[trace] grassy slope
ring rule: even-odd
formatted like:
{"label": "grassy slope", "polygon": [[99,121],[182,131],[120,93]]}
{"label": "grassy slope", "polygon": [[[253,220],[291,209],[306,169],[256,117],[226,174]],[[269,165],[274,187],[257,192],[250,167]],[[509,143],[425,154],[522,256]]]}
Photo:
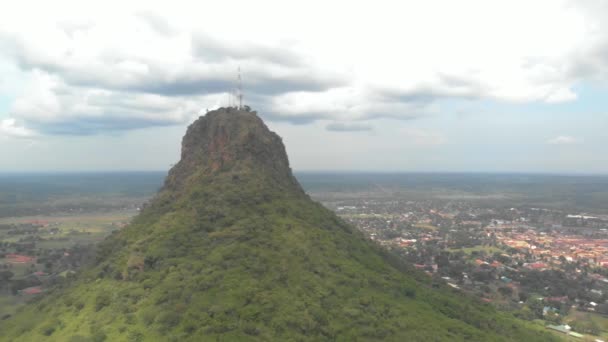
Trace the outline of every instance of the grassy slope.
{"label": "grassy slope", "polygon": [[99,263],[63,289],[58,289],[35,304],[26,307],[12,319],[0,323],[0,341],[188,341],[277,340],[284,341],[317,340],[473,341],[514,340],[519,341],[550,340],[549,335],[482,304],[461,296],[446,288],[433,289],[424,277],[400,264],[373,245],[327,210],[303,196],[271,191],[261,177],[236,184],[226,177],[202,182],[190,187],[187,193],[177,198],[172,193],[163,193],[127,228],[113,235],[101,246]]}

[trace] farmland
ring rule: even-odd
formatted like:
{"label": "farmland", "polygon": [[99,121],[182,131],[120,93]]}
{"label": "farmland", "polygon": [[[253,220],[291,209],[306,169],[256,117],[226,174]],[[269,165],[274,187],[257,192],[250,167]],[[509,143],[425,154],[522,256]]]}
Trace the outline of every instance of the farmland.
{"label": "farmland", "polygon": [[88,213],[18,217],[6,217],[0,219],[0,318],[13,314],[16,309],[40,292],[43,292],[52,285],[62,282],[70,273],[74,272],[93,255],[95,245],[113,231],[124,227],[138,211],[133,209],[124,209],[101,213]]}

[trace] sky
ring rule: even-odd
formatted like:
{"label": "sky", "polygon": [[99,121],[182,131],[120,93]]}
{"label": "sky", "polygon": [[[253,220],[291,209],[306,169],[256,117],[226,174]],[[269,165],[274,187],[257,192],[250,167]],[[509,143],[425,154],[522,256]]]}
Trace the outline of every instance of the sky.
{"label": "sky", "polygon": [[188,125],[208,110],[229,105],[240,67],[245,101],[283,138],[294,170],[421,172],[512,172],[608,174],[608,112],[608,1],[434,1],[195,1],[113,1],[93,2],[71,1],[35,2],[26,0],[3,5],[0,15],[0,172],[165,170],[178,160],[181,139]]}

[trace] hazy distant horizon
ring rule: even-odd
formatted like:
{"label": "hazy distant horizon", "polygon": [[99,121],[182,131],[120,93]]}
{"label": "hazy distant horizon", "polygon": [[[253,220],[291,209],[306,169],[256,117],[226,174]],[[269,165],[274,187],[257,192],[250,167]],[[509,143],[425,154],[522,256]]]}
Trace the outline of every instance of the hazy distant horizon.
{"label": "hazy distant horizon", "polygon": [[[608,177],[608,173],[580,173],[521,171],[421,171],[399,170],[318,170],[314,169],[306,170],[291,169],[295,175],[302,174],[337,175],[498,175],[496,176],[505,175],[542,176],[585,177]],[[0,176],[13,175],[69,175],[88,174],[92,175],[113,174],[164,174],[168,173],[169,169],[163,170],[136,170],[103,169],[101,170],[37,170],[15,171],[4,171],[0,170]]]}
{"label": "hazy distant horizon", "polygon": [[[550,205],[562,208],[568,208],[574,212],[583,208],[590,208],[608,213],[608,175],[582,175],[521,173],[399,172],[296,171],[294,174],[306,192],[314,196],[339,193],[374,193],[380,196],[391,196],[399,194],[411,199],[456,199],[468,197],[485,198],[491,196],[500,202],[493,204],[510,206],[525,205]],[[19,198],[24,196],[41,205],[58,195],[64,196],[68,195],[77,203],[83,198],[91,198],[128,195],[143,199],[153,196],[161,187],[168,171],[156,171],[115,171],[11,173],[0,173],[0,192],[7,198]],[[11,204],[10,200],[4,204]]]}

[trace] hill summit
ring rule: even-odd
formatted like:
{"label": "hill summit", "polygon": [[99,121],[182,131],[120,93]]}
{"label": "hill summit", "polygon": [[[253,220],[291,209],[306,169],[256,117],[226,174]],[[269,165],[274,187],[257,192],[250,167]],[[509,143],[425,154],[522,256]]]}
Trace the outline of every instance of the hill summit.
{"label": "hill summit", "polygon": [[27,306],[13,317],[0,323],[0,341],[378,341],[519,341],[550,340],[552,336],[439,284],[433,284],[425,275],[413,270],[365,238],[362,234],[306,195],[292,174],[282,140],[253,112],[224,108],[207,113],[190,126],[183,140],[181,160],[171,169],[162,188],[129,226],[112,234],[99,246],[95,263],[78,274],[74,279]]}
{"label": "hill summit", "polygon": [[182,146],[181,161],[169,172],[164,189],[179,189],[193,177],[216,177],[222,174],[228,175],[235,180],[252,176],[270,179],[274,186],[280,187],[284,190],[296,193],[304,193],[292,174],[285,149],[278,135],[270,131],[256,113],[232,108],[221,108],[211,112],[195,121],[188,129],[183,139]]}

